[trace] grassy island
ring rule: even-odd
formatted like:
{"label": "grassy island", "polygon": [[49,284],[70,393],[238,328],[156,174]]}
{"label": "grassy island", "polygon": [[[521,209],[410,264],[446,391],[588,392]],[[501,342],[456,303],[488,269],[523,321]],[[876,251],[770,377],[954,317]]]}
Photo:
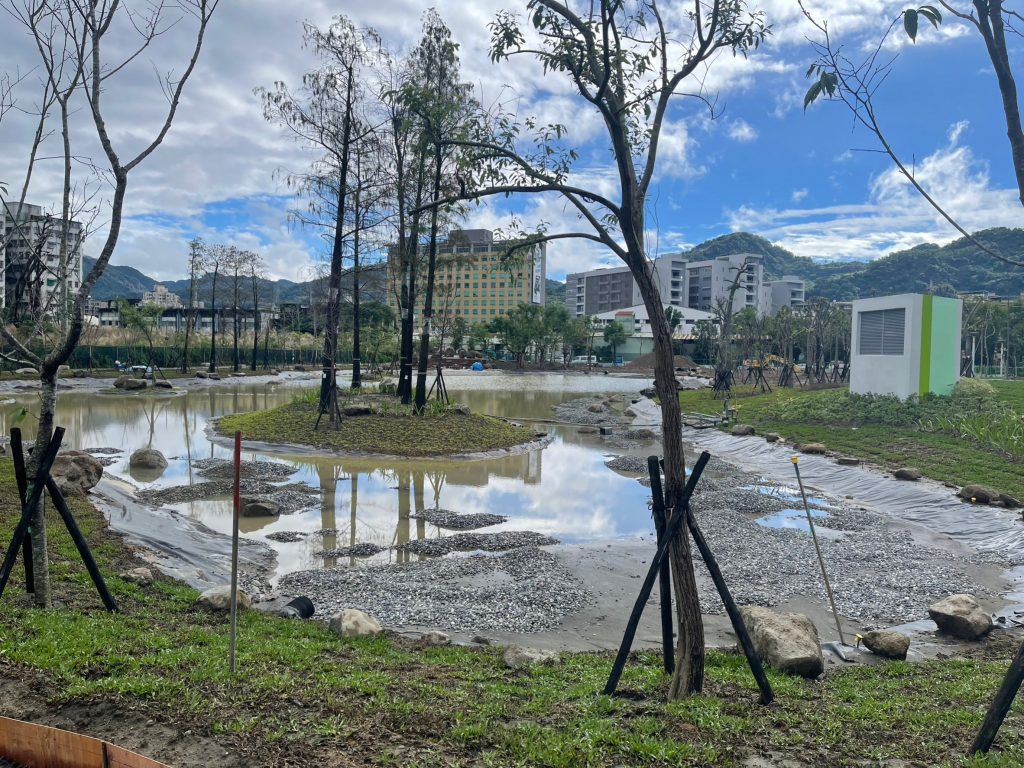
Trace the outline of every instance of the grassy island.
{"label": "grassy island", "polygon": [[467,413],[454,407],[431,402],[422,414],[414,414],[411,407],[399,405],[393,397],[384,395],[362,395],[341,405],[344,415],[339,425],[331,426],[325,414],[318,429],[313,429],[317,418],[316,391],[298,397],[291,403],[268,410],[224,416],[215,423],[218,431],[227,435],[241,430],[244,440],[296,445],[346,452],[414,457],[438,457],[469,454],[511,448],[535,440],[534,429],[515,425],[498,418]]}

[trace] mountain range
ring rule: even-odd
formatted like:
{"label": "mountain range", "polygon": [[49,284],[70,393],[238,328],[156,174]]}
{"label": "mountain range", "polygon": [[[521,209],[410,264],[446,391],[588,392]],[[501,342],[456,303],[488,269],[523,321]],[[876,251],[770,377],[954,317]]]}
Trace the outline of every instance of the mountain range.
{"label": "mountain range", "polygon": [[[756,253],[762,255],[766,275],[770,280],[793,274],[806,280],[808,297],[820,296],[836,300],[848,300],[879,295],[932,291],[987,292],[1005,296],[1024,294],[1024,267],[1017,268],[998,261],[963,237],[946,245],[924,244],[868,262],[826,260],[798,256],[762,237],[744,232],[736,232],[706,241],[683,254],[693,261],[737,253]],[[92,298],[104,300],[117,298],[138,299],[158,281],[129,266],[109,265],[94,287]],[[975,233],[977,239],[1011,259],[1024,263],[1024,229],[994,228]],[[299,282],[283,279],[261,281],[261,296],[274,296],[278,302],[308,303],[319,287],[315,281]],[[367,300],[384,301],[383,281],[377,279],[364,286]],[[564,301],[565,283],[547,279],[548,301]],[[187,279],[163,282],[168,290],[187,300],[189,286]],[[200,295],[205,299],[209,291],[209,277],[201,281]],[[83,267],[87,273],[95,260],[85,256]]]}

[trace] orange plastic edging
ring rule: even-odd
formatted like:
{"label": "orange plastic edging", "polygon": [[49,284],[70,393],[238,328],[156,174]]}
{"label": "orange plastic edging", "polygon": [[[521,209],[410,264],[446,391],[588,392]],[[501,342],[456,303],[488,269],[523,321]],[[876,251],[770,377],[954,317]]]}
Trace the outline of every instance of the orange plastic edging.
{"label": "orange plastic edging", "polygon": [[0,756],[29,768],[170,768],[164,764],[104,741],[68,731],[7,718],[0,716]]}

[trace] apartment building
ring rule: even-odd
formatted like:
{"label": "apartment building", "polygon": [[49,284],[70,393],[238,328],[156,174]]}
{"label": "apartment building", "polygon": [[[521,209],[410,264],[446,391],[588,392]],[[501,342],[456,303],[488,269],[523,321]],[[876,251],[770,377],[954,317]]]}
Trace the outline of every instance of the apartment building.
{"label": "apartment building", "polygon": [[[451,230],[446,241],[438,244],[438,250],[433,305],[434,323],[446,324],[461,316],[468,326],[485,323],[507,313],[522,303],[541,305],[546,304],[546,244],[534,245],[527,254],[510,261],[506,258],[509,242],[495,241],[491,229]],[[400,260],[395,247],[389,250],[387,276],[388,305],[400,316],[398,300],[402,278]],[[418,271],[415,316],[422,316],[427,266],[424,246]]]}
{"label": "apartment building", "polygon": [[704,311],[712,311],[721,303],[727,301],[735,281],[739,279],[739,285],[733,296],[732,311],[738,312],[748,308],[754,308],[759,315],[771,314],[771,289],[764,281],[763,259],[760,254],[739,253],[686,264],[687,306]]}
{"label": "apartment building", "polygon": [[154,284],[152,290],[143,292],[141,303],[159,306],[166,309],[174,309],[181,308],[183,304],[179,296],[171,292],[162,284]]}
{"label": "apartment building", "polygon": [[62,268],[60,259],[62,235],[64,228],[62,220],[47,213],[40,205],[3,203],[0,207],[0,273],[3,277],[3,290],[0,296],[0,306],[12,310],[14,314],[33,314],[42,313],[52,316],[63,312],[65,304],[72,300],[80,287],[82,279],[82,260],[83,226],[78,222],[72,221],[67,224],[67,262]]}
{"label": "apartment building", "polygon": [[[579,317],[587,315],[592,316],[642,303],[639,289],[628,267],[619,266],[569,274],[566,281],[566,305],[572,315]],[[666,255],[652,261],[652,277],[664,304],[682,308],[686,306],[686,261],[681,255]]]}
{"label": "apartment building", "polygon": [[805,281],[799,277],[788,275],[779,280],[768,282],[771,293],[771,314],[774,314],[784,307],[792,309],[803,306],[805,302]]}

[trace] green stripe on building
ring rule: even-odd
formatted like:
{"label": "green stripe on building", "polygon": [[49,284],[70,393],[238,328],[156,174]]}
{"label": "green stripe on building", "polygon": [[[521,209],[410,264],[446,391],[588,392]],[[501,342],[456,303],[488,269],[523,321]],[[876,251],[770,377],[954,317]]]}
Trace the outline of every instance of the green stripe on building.
{"label": "green stripe on building", "polygon": [[930,385],[931,381],[933,324],[933,296],[926,293],[923,297],[922,307],[921,338],[918,396],[922,396],[931,391]]}

